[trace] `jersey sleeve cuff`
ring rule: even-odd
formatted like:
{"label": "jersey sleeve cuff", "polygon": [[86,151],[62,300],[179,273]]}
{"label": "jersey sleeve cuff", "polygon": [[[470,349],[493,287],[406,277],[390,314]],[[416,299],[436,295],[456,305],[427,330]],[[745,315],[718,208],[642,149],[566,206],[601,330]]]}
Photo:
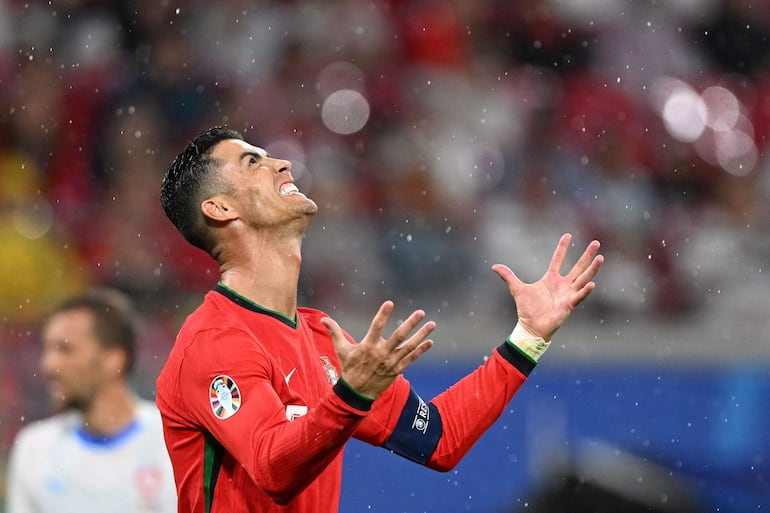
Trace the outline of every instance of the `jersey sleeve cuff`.
{"label": "jersey sleeve cuff", "polygon": [[368,411],[371,409],[374,399],[361,394],[352,389],[352,387],[340,377],[333,388],[334,391],[345,403],[354,408],[361,411]]}
{"label": "jersey sleeve cuff", "polygon": [[510,364],[524,376],[528,377],[536,365],[536,362],[531,359],[515,346],[507,341],[502,343],[497,349],[500,356]]}

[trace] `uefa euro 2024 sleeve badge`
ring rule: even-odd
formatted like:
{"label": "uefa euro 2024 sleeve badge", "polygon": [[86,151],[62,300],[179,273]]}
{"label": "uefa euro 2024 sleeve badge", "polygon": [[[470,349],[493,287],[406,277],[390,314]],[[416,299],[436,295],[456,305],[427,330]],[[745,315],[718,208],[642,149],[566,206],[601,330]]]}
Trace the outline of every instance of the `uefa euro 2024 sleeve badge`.
{"label": "uefa euro 2024 sleeve badge", "polygon": [[236,413],[240,407],[241,403],[241,396],[239,388],[233,379],[226,375],[219,375],[212,380],[209,391],[211,408],[215,416],[220,419],[227,419]]}

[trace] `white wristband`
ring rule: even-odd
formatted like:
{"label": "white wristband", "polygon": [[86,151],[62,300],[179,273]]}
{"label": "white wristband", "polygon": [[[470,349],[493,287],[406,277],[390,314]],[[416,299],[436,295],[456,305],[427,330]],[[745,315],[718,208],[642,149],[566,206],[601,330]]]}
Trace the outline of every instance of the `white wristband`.
{"label": "white wristband", "polygon": [[550,346],[550,342],[546,342],[543,338],[534,336],[525,329],[521,324],[517,323],[515,327],[509,336],[507,342],[513,345],[532,361],[537,362],[539,358]]}

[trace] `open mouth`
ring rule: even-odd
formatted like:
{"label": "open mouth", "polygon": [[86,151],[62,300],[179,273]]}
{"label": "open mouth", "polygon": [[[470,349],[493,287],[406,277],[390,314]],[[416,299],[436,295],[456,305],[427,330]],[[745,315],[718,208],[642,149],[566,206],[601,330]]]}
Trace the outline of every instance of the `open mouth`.
{"label": "open mouth", "polygon": [[297,194],[301,194],[299,190],[294,183],[290,182],[286,182],[280,186],[279,191],[282,196],[287,196]]}

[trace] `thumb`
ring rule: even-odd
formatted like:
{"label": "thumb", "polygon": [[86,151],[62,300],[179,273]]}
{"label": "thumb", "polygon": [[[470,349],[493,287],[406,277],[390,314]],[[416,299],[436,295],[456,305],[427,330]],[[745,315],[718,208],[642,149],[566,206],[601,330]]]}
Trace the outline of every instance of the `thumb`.
{"label": "thumb", "polygon": [[329,317],[324,317],[321,321],[327,329],[333,343],[335,351],[341,363],[350,350],[352,346],[344,335],[342,329],[336,321]]}
{"label": "thumb", "polygon": [[494,264],[491,268],[508,286],[510,292],[514,295],[523,285],[523,283],[517,276],[508,266],[501,264]]}

